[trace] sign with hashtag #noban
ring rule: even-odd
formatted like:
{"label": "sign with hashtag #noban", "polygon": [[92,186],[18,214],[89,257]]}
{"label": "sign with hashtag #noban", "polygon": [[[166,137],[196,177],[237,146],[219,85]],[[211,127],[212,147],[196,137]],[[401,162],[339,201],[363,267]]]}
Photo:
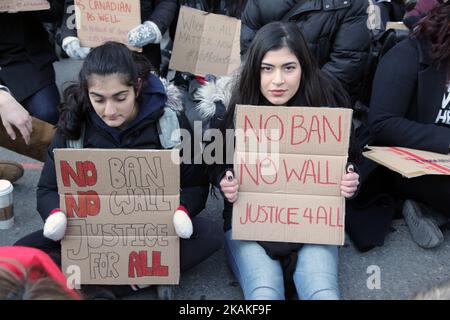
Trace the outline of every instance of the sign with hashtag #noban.
{"label": "sign with hashtag #noban", "polygon": [[222,76],[229,75],[240,66],[240,34],[241,24],[240,20],[222,15],[209,13],[183,6],[182,6],[179,15],[173,49],[169,67],[174,70],[189,72],[195,75],[205,76],[207,74],[211,74],[217,76]]}

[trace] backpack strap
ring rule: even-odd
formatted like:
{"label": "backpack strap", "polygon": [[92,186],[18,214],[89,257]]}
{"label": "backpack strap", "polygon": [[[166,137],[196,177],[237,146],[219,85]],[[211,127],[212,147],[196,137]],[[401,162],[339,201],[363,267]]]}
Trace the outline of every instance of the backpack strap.
{"label": "backpack strap", "polygon": [[80,135],[78,139],[67,139],[66,142],[66,147],[68,148],[79,149],[83,149],[84,147],[85,126],[84,122],[81,126]]}

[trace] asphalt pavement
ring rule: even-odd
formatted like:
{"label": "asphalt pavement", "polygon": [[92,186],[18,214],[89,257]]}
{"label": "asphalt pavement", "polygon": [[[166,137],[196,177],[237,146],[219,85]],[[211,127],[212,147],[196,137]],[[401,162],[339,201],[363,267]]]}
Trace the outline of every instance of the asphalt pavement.
{"label": "asphalt pavement", "polygon": [[[350,300],[385,299],[408,299],[418,291],[440,283],[450,278],[450,239],[448,230],[444,232],[445,242],[437,248],[428,250],[418,247],[413,241],[403,220],[395,220],[393,224],[393,230],[387,237],[383,247],[379,247],[364,253],[358,252],[350,240],[346,239],[346,244],[340,248],[339,256],[340,260],[339,274],[342,299]],[[183,274],[174,292],[175,299],[216,300],[234,300],[243,299],[243,295],[240,287],[227,265],[223,249],[222,249],[196,267]],[[0,246],[11,245],[20,238],[43,227],[43,223],[36,209],[36,187],[41,171],[42,163],[5,149],[0,148],[1,159],[12,160],[22,163],[26,169],[23,177],[14,184],[14,208],[15,222],[12,228],[5,230],[0,230]],[[55,64],[58,86],[63,87],[66,81],[75,79],[76,73],[81,63],[66,59]],[[222,224],[221,210],[222,206],[222,199],[209,198],[206,210],[200,214]],[[127,299],[157,299],[153,288],[149,288],[128,297]]]}

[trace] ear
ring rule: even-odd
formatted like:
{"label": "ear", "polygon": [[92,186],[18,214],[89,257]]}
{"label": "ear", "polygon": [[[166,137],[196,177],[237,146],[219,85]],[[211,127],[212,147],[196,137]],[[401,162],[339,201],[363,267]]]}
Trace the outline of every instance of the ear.
{"label": "ear", "polygon": [[140,94],[142,88],[143,82],[141,78],[138,78],[136,89],[136,96],[137,98]]}

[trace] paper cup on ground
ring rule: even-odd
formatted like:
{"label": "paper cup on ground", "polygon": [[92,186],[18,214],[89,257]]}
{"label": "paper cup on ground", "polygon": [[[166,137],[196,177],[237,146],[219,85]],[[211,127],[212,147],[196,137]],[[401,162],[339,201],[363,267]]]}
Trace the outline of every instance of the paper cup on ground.
{"label": "paper cup on ground", "polygon": [[0,180],[0,229],[8,229],[12,226],[14,222],[13,207],[13,187],[9,180]]}

